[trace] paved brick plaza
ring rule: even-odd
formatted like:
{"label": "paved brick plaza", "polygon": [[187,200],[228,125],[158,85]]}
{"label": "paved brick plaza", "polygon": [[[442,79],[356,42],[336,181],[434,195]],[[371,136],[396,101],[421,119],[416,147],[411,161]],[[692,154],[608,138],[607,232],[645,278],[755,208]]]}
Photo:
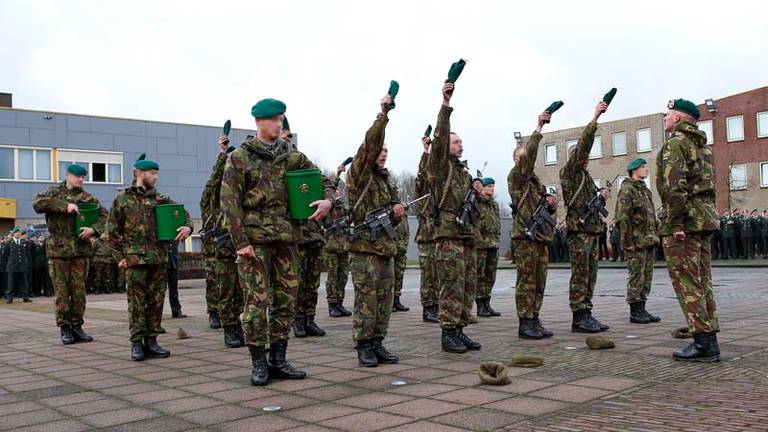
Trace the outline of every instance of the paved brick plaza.
{"label": "paved brick plaza", "polygon": [[[89,296],[86,329],[97,338],[92,344],[60,345],[49,299],[36,299],[33,304],[0,305],[0,430],[61,432],[85,430],[157,431],[216,430],[278,431],[327,430],[357,431],[554,430],[701,430],[706,426],[716,431],[768,430],[768,293],[765,269],[716,268],[715,279],[722,329],[719,337],[724,361],[713,365],[675,363],[670,352],[689,343],[669,336],[683,321],[664,269],[656,269],[653,296],[647,308],[664,319],[659,325],[629,325],[623,296],[625,269],[603,269],[598,279],[595,315],[613,327],[607,334],[618,346],[612,351],[588,351],[582,335],[571,334],[567,297],[568,270],[551,270],[543,320],[556,336],[546,341],[521,341],[516,337],[517,321],[514,315],[514,270],[500,271],[494,304],[504,316],[482,320],[466,332],[484,344],[481,352],[451,356],[440,351],[437,325],[422,323],[417,291],[418,271],[408,270],[404,300],[412,311],[393,315],[388,346],[402,358],[400,364],[367,369],[357,367],[351,336],[351,318],[328,319],[322,292],[318,321],[330,334],[323,338],[291,339],[288,358],[310,374],[304,381],[278,381],[259,389],[248,384],[249,362],[247,348],[224,349],[221,331],[207,329],[201,281],[182,281],[182,305],[191,318],[163,322],[169,333],[159,341],[173,352],[171,358],[132,362],[129,357],[125,295]],[[503,387],[481,386],[475,372],[480,361],[493,359],[507,362],[512,356],[525,353],[545,356],[546,366],[536,369],[511,368],[512,383]],[[175,338],[180,325],[190,334],[189,340]],[[280,405],[279,412],[263,412],[262,407]],[[352,293],[348,286],[346,305],[351,309]],[[390,385],[395,379],[408,382],[403,386]]]}

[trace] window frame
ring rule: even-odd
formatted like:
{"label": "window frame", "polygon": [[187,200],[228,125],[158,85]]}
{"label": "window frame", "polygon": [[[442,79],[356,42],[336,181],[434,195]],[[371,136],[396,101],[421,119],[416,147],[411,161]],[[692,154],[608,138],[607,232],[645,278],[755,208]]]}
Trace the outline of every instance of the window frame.
{"label": "window frame", "polygon": [[[550,166],[557,165],[557,148],[556,143],[546,143],[548,144],[544,144],[544,162],[545,166]],[[554,148],[554,161],[549,161],[547,151],[550,147]]]}
{"label": "window frame", "polygon": [[[746,163],[742,163],[740,164],[734,164],[729,166],[729,191],[740,191],[748,189],[748,172]],[[743,167],[744,175],[744,187],[734,187],[733,169],[738,166],[739,167]]]}
{"label": "window frame", "polygon": [[[757,138],[768,138],[768,111],[764,111],[756,113],[756,128]],[[764,120],[766,124],[765,126],[766,132],[764,135],[760,135],[761,123],[761,115],[762,115],[766,118]]]}
{"label": "window frame", "polygon": [[[644,128],[639,128],[635,130],[636,140],[636,153],[645,153],[653,151],[653,146],[652,131],[650,127]],[[641,150],[639,146],[640,141],[639,134],[642,131],[647,131],[649,139],[649,146],[647,150]]]}
{"label": "window frame", "polygon": [[709,123],[710,127],[710,130],[713,132],[710,134],[704,134],[707,135],[707,140],[706,144],[709,145],[713,145],[714,143],[714,121],[711,119],[707,120],[703,120],[696,123],[698,128],[701,129],[701,124],[705,123]]}
{"label": "window frame", "polygon": [[766,175],[764,179],[763,174],[763,166],[768,167],[768,161],[759,162],[759,164],[760,186],[762,188],[768,188],[768,175]]}
{"label": "window frame", "polygon": [[[78,163],[82,162],[88,164],[87,170],[88,172],[85,184],[100,185],[124,185],[125,175],[124,152],[89,150],[67,148],[65,149],[59,149],[59,156],[56,161],[59,163]],[[103,182],[93,182],[93,166],[96,162],[105,166],[105,177],[107,181]],[[103,161],[105,162],[89,160],[88,154],[95,154],[110,155],[119,157],[119,162]],[[109,165],[111,164],[120,165],[120,182],[109,182]],[[67,153],[76,154],[74,158],[70,157]]]}
{"label": "window frame", "polygon": [[[11,149],[13,152],[14,161],[13,162],[13,178],[0,178],[0,182],[41,183],[55,183],[54,177],[53,156],[54,148],[27,146],[23,146],[0,144],[0,148]],[[32,150],[32,179],[21,179],[19,176],[19,150]],[[50,177],[47,179],[38,179],[37,170],[37,151],[49,152],[49,161]]]}
{"label": "window frame", "polygon": [[[620,132],[615,132],[611,133],[611,137],[612,155],[613,157],[624,156],[628,154],[627,136],[626,131],[618,131]],[[624,137],[624,152],[622,153],[616,153],[615,144],[615,137],[618,135],[623,135]]]}
{"label": "window frame", "polygon": [[[595,134],[593,143],[592,150],[588,156],[588,160],[593,160],[602,159],[602,136],[600,135],[596,135]],[[599,148],[599,153],[597,156],[593,157],[591,152],[595,150],[595,148]],[[594,141],[598,141],[599,139],[599,145]]]}
{"label": "window frame", "polygon": [[[744,121],[744,115],[736,115],[734,116],[730,116],[726,117],[725,121],[726,125],[726,138],[727,142],[739,142],[745,140]],[[731,135],[730,131],[731,129],[729,125],[729,119],[741,118],[741,138],[735,139],[731,139]]]}

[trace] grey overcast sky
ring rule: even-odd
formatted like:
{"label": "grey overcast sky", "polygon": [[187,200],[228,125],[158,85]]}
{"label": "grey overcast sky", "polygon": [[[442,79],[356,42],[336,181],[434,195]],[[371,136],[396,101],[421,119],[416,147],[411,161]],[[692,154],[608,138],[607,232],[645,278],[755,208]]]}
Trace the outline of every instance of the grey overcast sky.
{"label": "grey overcast sky", "polygon": [[440,89],[451,62],[463,57],[469,62],[456,86],[452,127],[465,142],[465,155],[474,169],[489,161],[486,174],[498,179],[500,200],[509,201],[504,180],[511,164],[514,131],[532,132],[538,114],[554,99],[566,101],[545,131],[586,124],[597,100],[613,85],[620,90],[604,120],[664,111],[667,99],[680,96],[699,102],[709,97],[717,98],[768,84],[768,4],[763,1],[498,1],[232,1],[59,1],[0,0],[0,91],[14,93],[14,107],[212,125],[232,119],[234,127],[254,128],[249,108],[260,98],[273,97],[286,101],[292,129],[300,134],[300,150],[327,167],[334,167],[355,151],[378,111],[378,102],[394,78],[402,85],[387,131],[391,171],[415,171],[421,151],[420,137],[428,123],[434,123],[441,102]]}

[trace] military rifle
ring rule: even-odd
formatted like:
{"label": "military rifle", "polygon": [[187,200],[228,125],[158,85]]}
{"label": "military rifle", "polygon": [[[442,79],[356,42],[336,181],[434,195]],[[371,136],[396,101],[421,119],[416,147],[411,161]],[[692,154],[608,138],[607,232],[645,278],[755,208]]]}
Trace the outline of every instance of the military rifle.
{"label": "military rifle", "polygon": [[[353,223],[348,229],[348,239],[352,241],[356,240],[364,231],[370,231],[370,241],[375,241],[379,231],[384,231],[390,239],[395,239],[397,234],[392,224],[392,206],[390,205],[371,210],[365,214],[364,219],[361,223]],[[416,203],[429,197],[432,194],[428,194],[411,201],[401,203],[406,210]]]}
{"label": "military rifle", "polygon": [[553,219],[548,202],[544,198],[534,211],[526,227],[525,234],[530,240],[535,240],[536,233],[547,224],[554,228],[557,222]]}

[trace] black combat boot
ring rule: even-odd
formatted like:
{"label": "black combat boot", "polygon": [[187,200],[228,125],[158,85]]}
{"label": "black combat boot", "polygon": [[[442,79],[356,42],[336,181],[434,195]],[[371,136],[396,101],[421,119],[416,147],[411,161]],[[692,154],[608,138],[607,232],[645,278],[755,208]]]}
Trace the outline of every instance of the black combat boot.
{"label": "black combat boot", "polygon": [[642,324],[648,324],[651,322],[648,316],[642,313],[643,312],[642,307],[642,303],[630,303],[630,315],[629,319],[631,323]]}
{"label": "black combat boot", "polygon": [[501,314],[493,309],[490,303],[490,298],[486,298],[488,299],[485,299],[485,307],[492,317],[496,317],[501,316]]}
{"label": "black combat boot", "polygon": [[339,303],[329,303],[328,308],[329,316],[335,318],[343,317],[344,315],[339,308]]}
{"label": "black combat boot", "polygon": [[477,311],[477,316],[480,317],[491,317],[491,313],[489,312],[487,308],[485,299],[476,299]]}
{"label": "black combat boot", "polygon": [[591,310],[587,310],[588,319],[596,323],[600,330],[601,331],[606,331],[610,329],[610,326],[607,325],[601,322],[593,316]]}
{"label": "black combat boot", "polygon": [[395,312],[403,312],[408,311],[411,309],[401,303],[400,296],[396,296],[393,300],[393,304],[392,311]]}
{"label": "black combat boot", "polygon": [[383,345],[383,338],[373,338],[372,350],[378,363],[383,364],[393,364],[399,362],[399,357],[389,352]]}
{"label": "black combat boot", "polygon": [[80,325],[76,325],[78,326],[73,326],[72,330],[72,334],[76,342],[91,342],[94,340],[93,337],[88,334],[84,331]]}
{"label": "black combat boot", "polygon": [[572,332],[581,333],[597,333],[601,331],[601,330],[598,324],[594,319],[589,319],[591,318],[586,309],[582,309],[573,312]]}
{"label": "black combat boot", "polygon": [[231,348],[237,348],[243,346],[243,342],[240,338],[237,331],[237,326],[231,325],[229,326],[224,326],[224,342],[226,347]]}
{"label": "black combat boot", "polygon": [[172,310],[172,318],[187,318],[187,315],[182,313],[182,310],[180,309],[176,309]]}
{"label": "black combat boot", "polygon": [[255,386],[267,385],[269,379],[268,366],[264,346],[249,346],[252,364],[252,371],[250,379],[251,384]]}
{"label": "black combat boot", "polygon": [[442,329],[441,342],[442,347],[442,351],[446,352],[455,353],[464,353],[468,350],[466,346],[458,337],[458,329]]}
{"label": "black combat boot", "polygon": [[535,329],[541,333],[544,337],[544,338],[548,338],[553,336],[553,333],[544,327],[543,326],[539,318],[539,313],[535,311],[533,320]]}
{"label": "black combat boot", "polygon": [[357,343],[356,348],[358,356],[358,361],[361,366],[366,367],[374,367],[378,366],[378,360],[373,350],[373,342],[370,338],[365,340],[359,340]]}
{"label": "black combat boot", "polygon": [[302,338],[307,336],[306,323],[304,317],[295,317],[294,319],[293,326],[294,336],[298,338]]}
{"label": "black combat boot", "polygon": [[457,328],[457,337],[460,342],[464,344],[467,350],[480,350],[482,346],[480,343],[475,341],[470,338],[463,332],[463,328]]}
{"label": "black combat boot", "polygon": [[144,348],[142,341],[131,341],[131,357],[133,361],[141,361],[146,358]]}
{"label": "black combat boot", "polygon": [[268,366],[269,376],[276,379],[293,379],[297,380],[306,378],[306,374],[305,372],[295,368],[286,360],[287,340],[279,340],[270,344],[270,350]]}
{"label": "black combat boot", "polygon": [[221,328],[221,323],[220,318],[218,312],[213,311],[215,312],[209,312],[209,327],[212,329],[217,329]]}
{"label": "black combat boot", "polygon": [[315,336],[320,337],[326,335],[326,331],[318,326],[315,320],[314,315],[307,315],[305,321],[305,330],[307,336]]}
{"label": "black combat boot", "polygon": [[170,356],[170,351],[165,349],[158,344],[156,336],[150,336],[146,337],[144,341],[145,345],[144,347],[147,357],[156,358],[166,358]]}
{"label": "black combat boot", "polygon": [[673,353],[673,358],[678,361],[695,362],[720,362],[720,352],[717,340],[716,333],[693,333],[694,342],[681,351],[677,351]]}
{"label": "black combat boot", "polygon": [[435,323],[439,322],[437,310],[437,306],[424,306],[423,309],[423,321],[426,322]]}
{"label": "black combat boot", "polygon": [[241,322],[236,325],[236,334],[239,340],[240,340],[241,346],[245,346],[246,345],[244,335]]}
{"label": "black combat boot", "polygon": [[338,303],[338,308],[341,312],[343,316],[351,316],[352,314],[352,312],[351,312],[345,308],[342,301]]}
{"label": "black combat boot", "polygon": [[157,331],[160,334],[166,334],[166,329],[162,326],[158,326]]}
{"label": "black combat boot", "polygon": [[518,334],[519,338],[526,339],[543,339],[544,335],[538,330],[536,328],[534,319],[519,318],[519,325]]}
{"label": "black combat boot", "polygon": [[72,327],[68,324],[61,326],[61,342],[66,345],[75,343],[75,339],[73,334],[72,331]]}
{"label": "black combat boot", "polygon": [[662,321],[661,320],[661,318],[653,315],[647,311],[645,306],[647,302],[642,302],[641,305],[643,314],[648,318],[650,322],[654,323]]}

